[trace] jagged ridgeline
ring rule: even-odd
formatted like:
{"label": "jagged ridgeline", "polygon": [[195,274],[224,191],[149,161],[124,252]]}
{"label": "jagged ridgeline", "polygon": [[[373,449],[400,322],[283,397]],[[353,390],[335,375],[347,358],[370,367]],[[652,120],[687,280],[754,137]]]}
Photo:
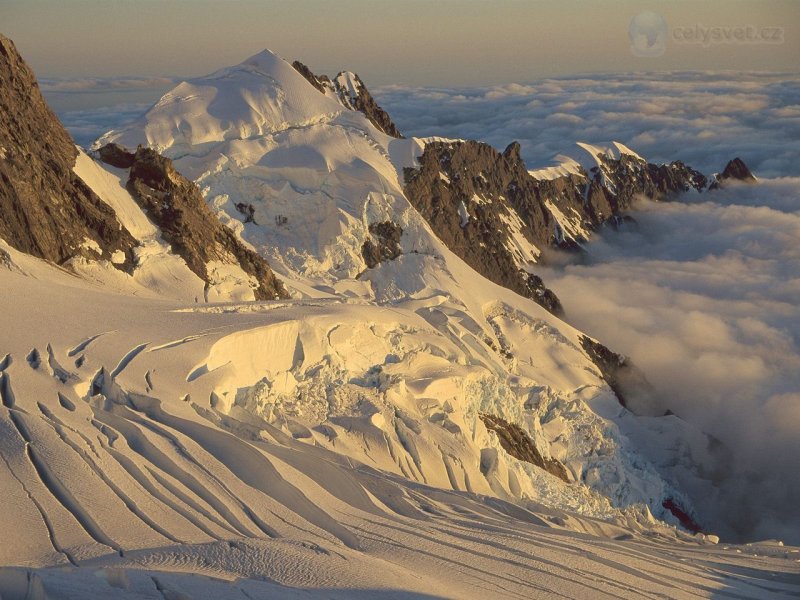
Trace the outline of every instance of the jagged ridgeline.
{"label": "jagged ridgeline", "polygon": [[326,75],[317,76],[303,63],[296,60],[291,65],[319,91],[324,94],[331,94],[338,98],[342,104],[348,108],[362,112],[377,129],[395,138],[404,138],[385,110],[378,105],[359,76],[350,72],[342,71],[332,80]]}
{"label": "jagged ridgeline", "polygon": [[405,191],[410,201],[451,249],[485,277],[536,301],[557,315],[563,312],[559,300],[532,271],[544,259],[543,250],[554,247],[566,250],[578,250],[596,228],[608,222],[616,223],[631,206],[636,195],[659,199],[671,198],[690,189],[701,191],[706,188],[707,178],[679,161],[666,165],[655,165],[647,162],[620,144],[617,151],[587,146],[586,151],[596,164],[584,167],[575,162],[567,167],[566,173],[555,176],[548,172],[530,172],[521,157],[519,143],[511,143],[502,154],[485,143],[473,141],[434,141],[427,144],[417,166],[405,170]]}

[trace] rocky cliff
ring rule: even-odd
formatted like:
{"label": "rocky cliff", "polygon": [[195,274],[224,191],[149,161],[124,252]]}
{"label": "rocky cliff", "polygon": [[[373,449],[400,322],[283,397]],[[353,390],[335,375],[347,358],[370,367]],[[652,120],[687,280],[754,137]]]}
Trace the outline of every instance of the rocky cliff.
{"label": "rocky cliff", "polygon": [[501,153],[485,143],[473,141],[436,141],[427,143],[416,167],[405,170],[405,194],[448,247],[484,276],[538,302],[556,314],[561,310],[559,301],[532,271],[543,261],[543,252],[552,247],[571,250],[579,249],[593,230],[606,223],[617,224],[637,196],[667,200],[689,190],[704,191],[709,183],[705,176],[680,161],[659,165],[650,163],[626,149],[615,153],[585,145],[591,160],[583,167],[575,161],[566,172],[553,176],[529,171],[521,157],[519,144],[513,143]]}
{"label": "rocky cliff", "polygon": [[253,278],[253,294],[258,301],[289,297],[284,286],[275,276],[265,259],[245,246],[230,229],[224,226],[210,210],[196,185],[176,171],[171,160],[160,155],[152,149],[139,147],[134,154],[116,145],[110,144],[97,151],[100,158],[115,167],[130,169],[127,188],[152,222],[158,226],[164,239],[171,245],[173,252],[183,258],[191,270],[209,285],[213,283],[209,265],[215,264],[236,265]]}
{"label": "rocky cliff", "polygon": [[292,66],[302,75],[319,91],[323,94],[335,96],[345,108],[363,113],[377,129],[395,138],[402,138],[402,135],[385,110],[378,105],[363,82],[357,74],[344,71],[340,72],[332,80],[325,75],[317,76],[304,64],[299,61],[293,61]]}
{"label": "rocky cliff", "polygon": [[132,249],[137,242],[120,223],[113,211],[72,171],[78,152],[71,137],[44,101],[33,73],[21,58],[12,41],[0,35],[0,237],[16,249],[57,264],[64,264],[76,257],[109,260],[120,269],[129,270],[133,264]]}
{"label": "rocky cliff", "polygon": [[723,185],[725,181],[736,180],[754,184],[757,180],[745,163],[738,156],[732,160],[729,161],[721,173],[715,174],[714,179],[710,186],[710,189],[717,189]]}

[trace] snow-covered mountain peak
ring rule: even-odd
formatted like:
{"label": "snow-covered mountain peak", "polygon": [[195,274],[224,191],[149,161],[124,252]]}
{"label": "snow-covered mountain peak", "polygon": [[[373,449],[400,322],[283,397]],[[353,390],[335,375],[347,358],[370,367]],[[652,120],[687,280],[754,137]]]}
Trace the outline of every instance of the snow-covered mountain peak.
{"label": "snow-covered mountain peak", "polygon": [[307,80],[288,63],[269,50],[264,50],[239,64],[221,69],[207,76],[184,81],[168,92],[145,114],[124,130],[108,132],[98,143],[98,147],[112,141],[132,149],[140,144],[150,146],[172,157],[190,153],[193,147],[214,142],[250,139],[329,120],[345,109],[337,100],[318,93]]}
{"label": "snow-covered mountain peak", "polygon": [[240,63],[240,66],[246,65],[250,65],[267,70],[275,68],[280,68],[281,64],[286,64],[286,61],[279,56],[279,55],[268,48],[264,48],[264,49]]}
{"label": "snow-covered mountain peak", "polygon": [[577,142],[573,157],[584,169],[588,173],[595,167],[601,167],[604,160],[609,159],[618,161],[623,156],[628,156],[641,161],[646,162],[641,156],[620,142],[612,141],[613,142],[598,144],[591,144],[583,142]]}
{"label": "snow-covered mountain peak", "polygon": [[355,73],[348,71],[342,71],[336,76],[335,81],[338,85],[346,94],[345,98],[349,100],[351,103],[355,103],[363,84],[360,79]]}

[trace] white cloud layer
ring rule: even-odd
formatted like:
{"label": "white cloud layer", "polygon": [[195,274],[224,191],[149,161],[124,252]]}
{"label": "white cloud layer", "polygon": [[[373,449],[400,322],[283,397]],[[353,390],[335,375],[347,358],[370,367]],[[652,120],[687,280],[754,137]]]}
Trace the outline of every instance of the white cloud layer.
{"label": "white cloud layer", "polygon": [[716,527],[747,539],[776,538],[800,541],[800,516],[795,509],[800,498],[800,477],[797,470],[800,448],[800,284],[800,177],[765,181],[757,186],[740,186],[710,194],[706,201],[688,204],[643,202],[636,211],[637,229],[623,232],[605,231],[591,244],[589,262],[541,273],[562,300],[570,321],[616,350],[631,356],[658,390],[662,409],[669,409],[723,440],[732,453],[732,470],[721,484],[725,493]]}
{"label": "white cloud layer", "polygon": [[800,160],[800,78],[784,74],[691,73],[641,74],[550,79],[527,85],[513,84],[488,88],[410,88],[391,86],[374,90],[376,97],[406,135],[435,135],[483,140],[501,149],[514,139],[520,141],[528,167],[547,166],[555,156],[571,148],[575,141],[600,142],[619,140],[654,162],[667,162],[678,158],[707,174],[721,170],[729,159],[738,156],[762,176],[770,177],[796,174]]}
{"label": "white cloud layer", "polygon": [[134,103],[126,103],[108,107],[101,107],[83,110],[58,111],[58,115],[62,122],[68,130],[77,144],[85,148],[90,147],[93,142],[103,134],[112,129],[120,127],[136,120],[143,112],[149,108],[150,104]]}

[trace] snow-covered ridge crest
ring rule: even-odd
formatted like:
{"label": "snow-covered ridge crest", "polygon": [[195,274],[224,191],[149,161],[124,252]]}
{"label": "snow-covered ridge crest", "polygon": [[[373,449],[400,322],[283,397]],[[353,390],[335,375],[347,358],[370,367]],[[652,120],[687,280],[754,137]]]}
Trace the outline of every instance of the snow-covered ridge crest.
{"label": "snow-covered ridge crest", "polygon": [[96,147],[112,141],[134,150],[141,143],[173,157],[207,143],[251,138],[329,120],[344,110],[341,104],[325,95],[317,94],[309,82],[288,63],[269,50],[264,50],[239,64],[221,69],[207,76],[184,81],[163,96],[142,118],[123,130],[109,132],[98,141]]}

